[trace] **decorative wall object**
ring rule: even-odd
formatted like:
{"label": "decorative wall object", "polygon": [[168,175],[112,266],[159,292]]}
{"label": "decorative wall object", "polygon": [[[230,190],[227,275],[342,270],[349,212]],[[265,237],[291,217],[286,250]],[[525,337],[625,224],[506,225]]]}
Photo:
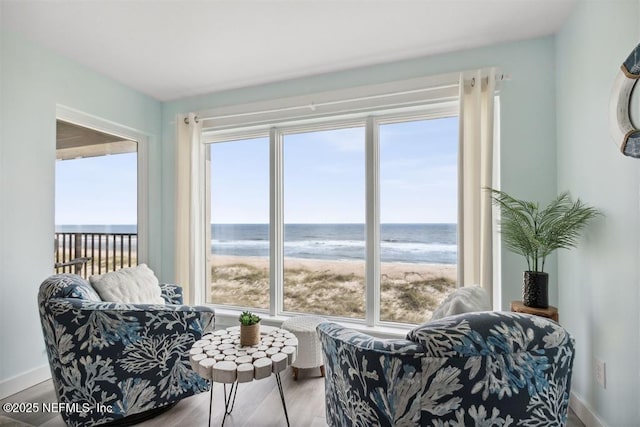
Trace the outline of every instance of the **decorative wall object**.
{"label": "decorative wall object", "polygon": [[614,140],[620,147],[621,152],[625,155],[636,158],[640,158],[640,130],[634,126],[630,117],[630,103],[633,91],[637,82],[640,77],[640,43],[631,53],[621,66],[618,74],[614,83],[610,104],[610,122],[612,133]]}

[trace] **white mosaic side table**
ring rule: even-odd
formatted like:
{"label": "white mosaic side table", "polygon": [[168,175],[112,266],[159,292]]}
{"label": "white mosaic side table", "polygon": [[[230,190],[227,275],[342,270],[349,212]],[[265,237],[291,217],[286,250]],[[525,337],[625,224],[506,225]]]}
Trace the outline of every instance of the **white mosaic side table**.
{"label": "white mosaic side table", "polygon": [[[261,338],[259,344],[254,346],[240,346],[240,327],[237,326],[214,331],[203,336],[201,340],[196,341],[190,350],[190,360],[192,368],[205,379],[224,384],[225,402],[225,412],[222,423],[223,427],[227,416],[231,414],[234,406],[238,384],[266,378],[275,375],[288,427],[289,422],[285,399],[279,374],[296,360],[298,343],[297,337],[287,330],[261,325],[260,330]],[[209,413],[209,427],[211,424],[211,416],[213,397],[213,385],[212,383]],[[231,390],[227,393],[227,384],[231,384]]]}

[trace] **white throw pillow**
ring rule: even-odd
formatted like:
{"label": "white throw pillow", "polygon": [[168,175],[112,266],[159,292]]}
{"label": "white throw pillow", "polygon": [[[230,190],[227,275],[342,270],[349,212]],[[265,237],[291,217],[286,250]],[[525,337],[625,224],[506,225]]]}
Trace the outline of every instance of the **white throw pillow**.
{"label": "white throw pillow", "polygon": [[491,310],[491,304],[486,290],[478,286],[468,286],[459,288],[445,298],[441,304],[433,313],[431,320],[434,320],[462,313]]}
{"label": "white throw pillow", "polygon": [[141,264],[135,267],[126,268],[100,275],[94,275],[89,277],[89,281],[97,293],[99,294],[103,301],[126,303],[159,304],[165,304],[165,300],[161,297],[161,291],[158,280],[152,270],[148,268],[145,264]]}

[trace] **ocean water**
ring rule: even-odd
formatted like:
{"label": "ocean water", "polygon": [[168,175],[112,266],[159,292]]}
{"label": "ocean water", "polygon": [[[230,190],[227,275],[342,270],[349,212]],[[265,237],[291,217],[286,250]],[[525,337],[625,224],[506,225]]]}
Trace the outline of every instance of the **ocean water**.
{"label": "ocean water", "polygon": [[[381,262],[388,262],[457,264],[457,224],[381,224]],[[365,260],[365,224],[286,224],[284,231],[285,240],[284,253],[286,257],[313,259],[340,260]],[[251,256],[265,257],[269,255],[269,224],[211,224],[211,253],[218,255]],[[56,232],[136,233],[136,225],[61,225],[56,227]]]}
{"label": "ocean water", "polygon": [[[381,224],[381,262],[428,263],[457,264],[457,229],[456,224]],[[286,224],[284,230],[284,253],[286,257],[313,259],[342,260],[365,260],[365,224]],[[269,229],[267,224],[211,224],[211,250],[213,254],[243,256],[269,256]]]}
{"label": "ocean water", "polygon": [[137,233],[137,226],[134,224],[114,224],[110,225],[98,224],[90,224],[88,225],[55,225],[55,232],[74,233],[112,233],[116,234],[121,233]]}

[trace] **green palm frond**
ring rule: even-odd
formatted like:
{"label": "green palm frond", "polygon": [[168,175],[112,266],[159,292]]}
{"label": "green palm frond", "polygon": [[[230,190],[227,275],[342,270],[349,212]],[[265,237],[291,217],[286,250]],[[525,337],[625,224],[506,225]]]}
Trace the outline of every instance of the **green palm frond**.
{"label": "green palm frond", "polygon": [[500,230],[506,247],[511,251],[525,257],[529,271],[544,271],[544,267],[547,256],[557,249],[568,249],[576,246],[581,232],[588,222],[600,213],[597,209],[587,206],[578,199],[574,203],[567,192],[562,193],[547,206],[542,211],[537,203],[516,199],[504,192],[491,188],[493,203],[500,208],[502,218],[500,222]]}

